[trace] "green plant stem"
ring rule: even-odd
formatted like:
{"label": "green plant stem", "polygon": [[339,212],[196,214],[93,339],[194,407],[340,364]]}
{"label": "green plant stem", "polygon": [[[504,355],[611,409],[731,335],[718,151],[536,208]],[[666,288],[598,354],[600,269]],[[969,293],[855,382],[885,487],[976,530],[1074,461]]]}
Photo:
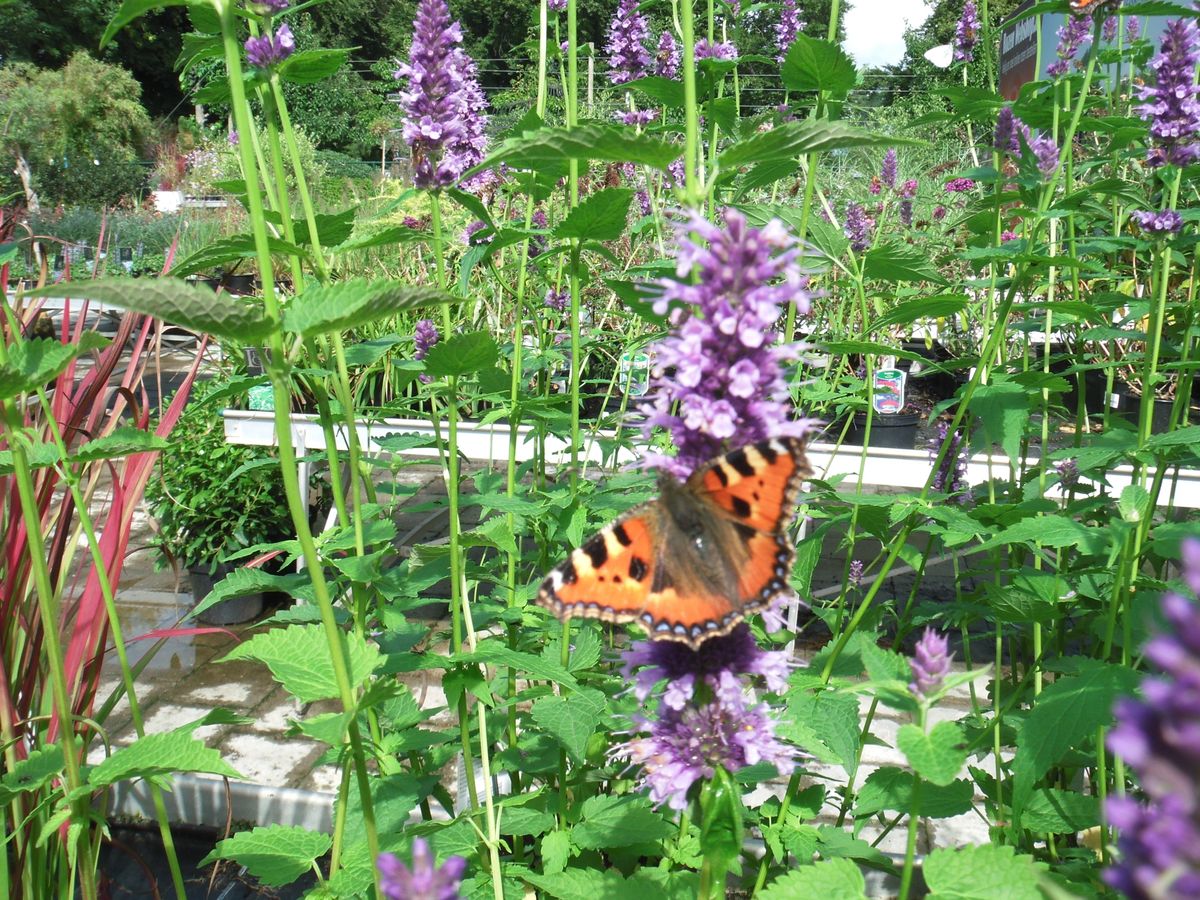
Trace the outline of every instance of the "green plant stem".
{"label": "green plant stem", "polygon": [[694,52],[695,42],[693,0],[682,0],[679,6],[679,20],[681,39],[681,65],[684,93],[685,146],[684,151],[685,177],[685,203],[690,208],[699,209],[702,202],[702,187],[698,179],[699,145],[699,110],[697,100],[696,69]]}
{"label": "green plant stem", "polygon": [[[899,893],[899,900],[907,900],[911,889],[915,855],[920,819],[919,810],[922,778],[914,771],[912,790],[908,815],[908,823],[904,866],[901,875],[901,881]],[[926,731],[926,704],[922,704],[919,715],[918,726],[922,731]]]}

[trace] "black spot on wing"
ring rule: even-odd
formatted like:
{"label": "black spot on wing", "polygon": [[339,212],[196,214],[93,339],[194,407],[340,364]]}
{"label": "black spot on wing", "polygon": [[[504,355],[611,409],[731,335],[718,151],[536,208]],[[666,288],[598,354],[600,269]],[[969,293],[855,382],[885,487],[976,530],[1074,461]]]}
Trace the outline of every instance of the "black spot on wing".
{"label": "black spot on wing", "polygon": [[645,579],[648,571],[647,565],[645,561],[639,557],[635,556],[631,560],[629,566],[629,576],[639,582]]}
{"label": "black spot on wing", "polygon": [[747,542],[753,538],[758,534],[757,530],[751,526],[741,522],[734,521],[732,524],[739,536]]}
{"label": "black spot on wing", "polygon": [[754,446],[768,465],[774,464],[778,456],[775,450],[771,447],[769,442],[763,442]]}
{"label": "black spot on wing", "polygon": [[652,592],[658,592],[672,588],[674,584],[673,580],[670,575],[666,572],[662,566],[658,566],[655,572],[651,587]]}
{"label": "black spot on wing", "polygon": [[598,569],[604,565],[608,558],[608,554],[607,547],[602,535],[598,535],[586,543],[582,549],[588,556],[592,562],[593,568]]}
{"label": "black spot on wing", "polygon": [[751,505],[741,497],[734,496],[731,499],[733,513],[742,518],[747,518],[750,516],[752,509]]}
{"label": "black spot on wing", "polygon": [[577,582],[578,578],[575,568],[571,559],[567,559],[560,567],[560,571],[562,578],[564,584],[573,584]]}
{"label": "black spot on wing", "polygon": [[723,487],[727,487],[729,483],[729,478],[721,464],[713,466],[712,470]]}
{"label": "black spot on wing", "polygon": [[622,524],[616,524],[612,530],[614,535],[621,545],[627,547],[631,545],[632,539],[627,532]]}
{"label": "black spot on wing", "polygon": [[743,477],[749,477],[755,474],[756,470],[748,459],[744,449],[739,449],[730,453],[725,457],[725,461],[729,464]]}

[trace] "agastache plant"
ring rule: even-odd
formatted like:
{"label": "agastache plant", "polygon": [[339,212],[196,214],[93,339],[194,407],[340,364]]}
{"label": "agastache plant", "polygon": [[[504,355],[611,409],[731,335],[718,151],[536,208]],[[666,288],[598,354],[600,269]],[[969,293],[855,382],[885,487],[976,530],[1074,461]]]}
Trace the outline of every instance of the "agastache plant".
{"label": "agastache plant", "polygon": [[[1144,647],[1145,659],[1160,672],[1143,680],[1140,699],[1122,698],[1114,707],[1117,723],[1108,736],[1108,747],[1137,774],[1146,799],[1144,803],[1130,796],[1109,796],[1105,808],[1108,823],[1119,830],[1117,862],[1104,872],[1106,882],[1133,900],[1200,897],[1200,603],[1173,591],[1164,597],[1160,606],[1168,627],[1151,638]],[[1200,540],[1189,538],[1182,543],[1183,581],[1194,596],[1200,588]]]}
{"label": "agastache plant", "polygon": [[1068,17],[1066,24],[1058,29],[1057,33],[1059,40],[1056,50],[1057,60],[1047,67],[1047,73],[1056,78],[1065,75],[1083,44],[1091,41],[1091,30],[1092,20],[1090,15],[1072,15]]}
{"label": "agastache plant", "polygon": [[898,170],[898,160],[895,148],[889,148],[886,152],[881,166],[880,179],[882,184],[890,188],[894,188],[896,182]]}
{"label": "agastache plant", "polygon": [[856,252],[865,251],[870,245],[873,222],[867,215],[864,207],[860,204],[853,202],[848,204],[843,229],[845,235],[850,242],[850,248]]}
{"label": "agastache plant", "polygon": [[661,34],[658,41],[655,62],[655,74],[661,77],[672,79],[678,77],[681,58],[681,52],[673,34],[669,29],[665,29]]}
{"label": "agastache plant", "polygon": [[248,62],[256,68],[267,69],[287,59],[294,51],[296,46],[294,36],[289,26],[285,23],[280,25],[273,35],[269,32],[258,37],[252,37],[246,40],[245,47]]}
{"label": "agastache plant", "polygon": [[964,5],[962,14],[957,24],[953,44],[953,57],[956,62],[969,62],[974,60],[974,49],[978,41],[981,25],[976,5],[972,0],[968,0]]}
{"label": "agastache plant", "polygon": [[911,665],[913,680],[909,686],[910,691],[921,701],[925,701],[942,688],[946,676],[950,674],[953,654],[948,652],[948,638],[927,627],[915,647]]}
{"label": "agastache plant", "polygon": [[466,858],[455,855],[449,856],[439,868],[428,842],[422,837],[415,837],[412,843],[412,863],[411,868],[393,854],[385,853],[379,856],[377,863],[380,874],[380,889],[386,900],[460,900],[459,886],[467,866]]}
{"label": "agastache plant", "polygon": [[609,26],[606,48],[608,59],[610,81],[615,85],[624,84],[642,77],[647,74],[653,61],[645,46],[650,36],[648,23],[644,15],[637,11],[638,0],[620,0],[617,10]]}
{"label": "agastache plant", "polygon": [[1142,104],[1135,107],[1136,113],[1149,122],[1150,135],[1154,145],[1147,151],[1147,162],[1153,166],[1168,164],[1183,166],[1200,159],[1200,147],[1195,138],[1200,129],[1200,103],[1196,100],[1200,91],[1194,83],[1195,69],[1200,53],[1200,32],[1194,20],[1179,19],[1168,22],[1162,38],[1161,52],[1150,60],[1149,66],[1155,72],[1155,85],[1140,87]]}
{"label": "agastache plant", "polygon": [[778,50],[777,61],[782,63],[787,52],[799,33],[804,28],[804,23],[800,20],[799,13],[795,0],[784,0],[781,9],[779,22],[774,26],[776,46]]}

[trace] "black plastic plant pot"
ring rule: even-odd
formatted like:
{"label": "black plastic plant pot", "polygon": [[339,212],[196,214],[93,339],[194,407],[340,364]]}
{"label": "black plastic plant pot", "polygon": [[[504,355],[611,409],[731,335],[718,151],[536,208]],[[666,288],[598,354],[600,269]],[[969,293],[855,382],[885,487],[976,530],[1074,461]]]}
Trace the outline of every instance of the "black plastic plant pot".
{"label": "black plastic plant pot", "polygon": [[[921,415],[914,413],[889,414],[875,414],[872,418],[868,446],[881,448],[914,450]],[[853,422],[848,430],[845,443],[862,446],[866,435],[866,413],[855,413]]]}
{"label": "black plastic plant pot", "polygon": [[[1130,391],[1127,386],[1117,385],[1110,397],[1110,406],[1119,415],[1136,426],[1140,420],[1141,396]],[[1156,434],[1166,433],[1170,430],[1171,412],[1175,401],[1155,399],[1151,420],[1151,433]],[[1192,417],[1190,408],[1185,411],[1184,420],[1179,423],[1180,427],[1187,425]]]}
{"label": "black plastic plant pot", "polygon": [[[213,625],[227,625],[240,624],[251,621],[261,615],[264,607],[263,593],[256,593],[226,599],[217,603],[200,613],[196,618],[203,623]],[[227,574],[233,571],[237,567],[223,563],[217,566],[216,572],[211,574],[207,568],[194,567],[189,569],[194,604],[199,604]]]}
{"label": "black plastic plant pot", "polygon": [[248,274],[234,274],[226,275],[222,278],[221,283],[225,290],[231,294],[240,295],[246,295],[254,293],[255,287],[255,275],[246,273]]}

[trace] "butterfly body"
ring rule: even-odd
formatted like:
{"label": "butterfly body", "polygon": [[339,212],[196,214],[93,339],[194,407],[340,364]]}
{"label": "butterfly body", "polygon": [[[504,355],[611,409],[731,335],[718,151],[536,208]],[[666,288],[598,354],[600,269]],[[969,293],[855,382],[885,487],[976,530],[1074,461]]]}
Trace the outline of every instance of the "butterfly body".
{"label": "butterfly body", "polygon": [[705,639],[727,633],[749,614],[763,610],[787,590],[794,548],[786,531],[795,515],[795,499],[802,479],[810,474],[800,439],[784,438],[759,442],[730,452],[697,469],[684,483],[665,473],[659,478],[660,496],[655,500],[634,508],[592,537],[547,576],[538,594],[538,602],[563,617],[576,615],[616,622],[640,621],[654,639],[676,640],[698,647]]}

